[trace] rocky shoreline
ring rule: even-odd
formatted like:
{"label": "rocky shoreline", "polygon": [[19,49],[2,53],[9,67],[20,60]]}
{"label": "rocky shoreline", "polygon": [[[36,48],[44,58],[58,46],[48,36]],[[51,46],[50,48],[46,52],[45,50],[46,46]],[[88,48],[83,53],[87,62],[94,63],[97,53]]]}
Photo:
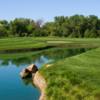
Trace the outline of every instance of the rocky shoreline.
{"label": "rocky shoreline", "polygon": [[32,77],[33,81],[34,84],[40,89],[41,93],[39,100],[46,100],[46,97],[45,90],[47,86],[46,82],[44,78],[39,72],[38,70],[35,75]]}
{"label": "rocky shoreline", "polygon": [[40,89],[41,93],[39,100],[46,100],[46,97],[45,90],[47,86],[46,82],[44,78],[39,72],[37,66],[33,64],[31,64],[31,65],[22,70],[20,73],[21,78],[32,77],[32,80],[35,85]]}

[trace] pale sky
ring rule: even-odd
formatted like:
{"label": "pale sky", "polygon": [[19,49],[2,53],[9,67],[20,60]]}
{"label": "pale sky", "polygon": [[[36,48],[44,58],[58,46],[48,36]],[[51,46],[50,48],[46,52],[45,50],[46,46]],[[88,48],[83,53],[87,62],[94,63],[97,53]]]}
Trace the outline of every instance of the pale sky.
{"label": "pale sky", "polygon": [[100,17],[100,0],[0,0],[0,19],[13,20],[14,18],[18,18],[22,17],[34,19],[35,20],[42,19],[46,21],[51,21],[56,16],[69,16],[77,14],[80,14],[88,16],[89,15],[95,15],[99,17]]}

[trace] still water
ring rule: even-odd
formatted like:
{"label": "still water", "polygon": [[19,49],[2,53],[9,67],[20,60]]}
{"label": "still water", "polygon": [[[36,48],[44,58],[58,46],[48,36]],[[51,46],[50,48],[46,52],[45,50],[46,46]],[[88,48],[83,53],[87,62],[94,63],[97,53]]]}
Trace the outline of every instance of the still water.
{"label": "still water", "polygon": [[[0,100],[38,100],[40,95],[40,93],[39,89],[36,88],[33,84],[31,79],[25,79],[23,80],[21,79],[19,74],[22,69],[33,63],[35,63],[38,67],[39,68],[44,64],[48,63],[52,63],[61,59],[66,58],[64,57],[69,57],[86,51],[89,49],[82,49],[84,48],[78,49],[69,49],[53,48],[55,49],[46,50],[39,52],[35,54],[35,53],[28,56],[28,57],[23,54],[23,56],[19,56],[15,58],[11,58],[10,56],[4,59],[5,58],[1,58],[0,63]],[[10,54],[13,55],[14,57],[14,54]],[[6,56],[6,54],[3,55]]]}

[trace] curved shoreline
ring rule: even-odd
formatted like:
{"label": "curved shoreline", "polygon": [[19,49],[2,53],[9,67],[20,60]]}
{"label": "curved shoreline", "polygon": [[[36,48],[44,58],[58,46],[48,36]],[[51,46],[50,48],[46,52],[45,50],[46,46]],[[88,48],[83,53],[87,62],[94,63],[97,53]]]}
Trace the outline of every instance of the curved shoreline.
{"label": "curved shoreline", "polygon": [[34,84],[40,89],[41,93],[39,100],[46,100],[46,97],[45,90],[47,86],[46,82],[44,78],[39,72],[38,70],[36,73],[32,75],[32,79]]}

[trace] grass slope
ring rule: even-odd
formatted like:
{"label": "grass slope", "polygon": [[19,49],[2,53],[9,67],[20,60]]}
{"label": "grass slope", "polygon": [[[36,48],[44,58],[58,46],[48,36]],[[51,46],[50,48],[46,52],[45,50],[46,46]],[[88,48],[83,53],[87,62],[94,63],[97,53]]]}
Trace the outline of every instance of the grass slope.
{"label": "grass slope", "polygon": [[46,92],[47,96],[47,100],[100,100],[100,48],[99,48],[92,50],[88,51],[85,53],[75,56],[68,58],[65,59],[55,63],[52,67],[47,67],[49,68],[42,67],[41,71],[40,69],[41,74],[43,74],[47,82],[48,87],[47,88]]}

